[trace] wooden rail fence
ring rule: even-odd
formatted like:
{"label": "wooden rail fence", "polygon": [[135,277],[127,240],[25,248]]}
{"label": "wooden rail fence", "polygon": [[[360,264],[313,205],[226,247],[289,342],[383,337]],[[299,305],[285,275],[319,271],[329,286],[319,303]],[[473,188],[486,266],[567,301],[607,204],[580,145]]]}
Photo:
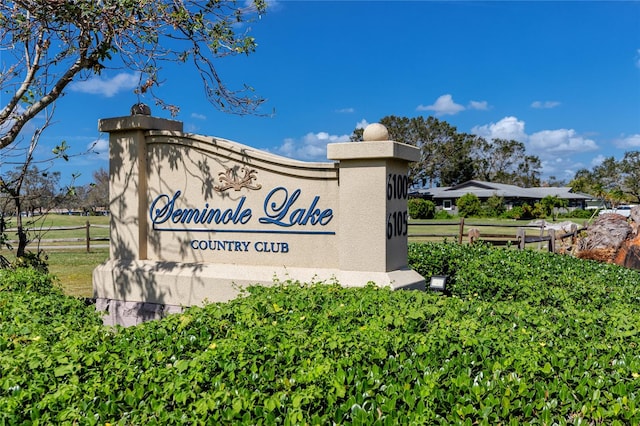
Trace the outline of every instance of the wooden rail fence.
{"label": "wooden rail fence", "polygon": [[[450,238],[454,239],[459,243],[467,242],[471,244],[480,240],[498,246],[511,246],[522,250],[529,244],[538,244],[538,249],[545,247],[551,252],[557,253],[561,250],[570,250],[575,246],[578,234],[586,229],[586,225],[581,227],[573,223],[569,231],[560,231],[549,227],[548,223],[542,221],[538,224],[530,224],[486,223],[466,222],[464,218],[460,218],[459,222],[443,221],[415,222],[409,224],[409,240],[429,238],[434,239],[440,238],[445,239]],[[487,232],[481,232],[481,228],[516,228],[514,233],[503,233]],[[457,232],[424,232],[430,228],[453,227],[457,227]],[[531,231],[535,231],[536,235],[531,235]]]}
{"label": "wooden rail fence", "polygon": [[[510,246],[521,249],[525,248],[527,244],[538,244],[538,249],[546,248],[551,252],[557,252],[561,249],[570,249],[575,245],[578,234],[586,229],[586,225],[580,227],[574,224],[568,232],[557,231],[551,228],[543,221],[538,224],[485,223],[467,222],[463,217],[458,222],[444,221],[413,222],[409,224],[409,241],[419,239],[453,239],[462,245],[463,242],[472,243],[481,240],[497,246]],[[91,228],[109,229],[109,225],[91,225],[88,220],[84,226],[54,227],[39,230],[44,233],[56,231],[72,231],[85,230],[83,237],[56,238],[46,238],[34,239],[29,243],[30,247],[36,244],[41,248],[52,249],[85,248],[88,253],[91,249],[92,242],[104,242],[109,241],[109,237],[91,236]],[[515,233],[498,233],[489,231],[481,232],[482,228],[515,228]],[[431,228],[456,227],[457,232],[428,232]],[[4,230],[8,234],[17,231],[16,227]],[[9,244],[17,244],[17,240],[8,240]],[[531,235],[532,230],[537,235]]]}
{"label": "wooden rail fence", "polygon": [[[55,238],[35,238],[28,242],[27,248],[36,245],[40,248],[46,248],[47,250],[56,249],[80,248],[85,247],[88,253],[91,249],[91,242],[109,241],[109,237],[91,236],[91,229],[96,228],[109,229],[109,225],[99,225],[91,224],[88,220],[85,225],[79,226],[54,227],[42,228],[38,228],[38,232],[45,235],[49,232],[68,231],[74,231],[85,230],[83,237]],[[7,228],[4,233],[9,234],[17,232],[17,228]],[[18,240],[8,240],[7,243],[14,245],[18,243]],[[78,234],[76,231],[74,234]]]}

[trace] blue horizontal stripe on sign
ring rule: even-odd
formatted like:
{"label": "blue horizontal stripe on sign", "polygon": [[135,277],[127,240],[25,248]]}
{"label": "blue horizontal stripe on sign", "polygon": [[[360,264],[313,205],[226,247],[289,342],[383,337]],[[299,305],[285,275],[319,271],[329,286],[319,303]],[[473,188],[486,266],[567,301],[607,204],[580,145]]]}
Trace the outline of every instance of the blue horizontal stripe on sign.
{"label": "blue horizontal stripe on sign", "polygon": [[314,231],[276,230],[238,230],[216,229],[202,229],[194,228],[196,229],[187,228],[181,229],[161,228],[155,227],[151,228],[155,231],[186,232],[202,232],[225,233],[237,233],[260,234],[281,234],[304,235],[335,235],[335,232],[329,231]]}

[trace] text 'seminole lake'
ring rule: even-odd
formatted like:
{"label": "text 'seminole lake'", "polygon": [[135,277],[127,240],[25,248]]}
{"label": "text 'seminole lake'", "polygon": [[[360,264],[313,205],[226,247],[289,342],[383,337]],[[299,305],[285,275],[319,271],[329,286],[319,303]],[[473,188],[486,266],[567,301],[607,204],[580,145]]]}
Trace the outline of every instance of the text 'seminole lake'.
{"label": "text 'seminole lake'", "polygon": [[[316,195],[311,201],[305,204],[301,201],[302,189],[297,189],[291,192],[285,187],[276,187],[269,192],[263,201],[263,210],[257,220],[253,222],[254,214],[252,209],[246,206],[247,196],[241,196],[233,207],[221,208],[214,207],[207,203],[201,208],[184,208],[180,206],[180,198],[182,193],[179,189],[171,196],[167,194],[160,194],[151,203],[149,213],[153,229],[159,231],[224,232],[257,233],[282,233],[335,234],[335,232],[322,230],[334,217],[333,209],[320,207],[320,196]],[[249,229],[245,226],[254,222],[263,225],[257,229]],[[218,225],[235,225],[233,229]],[[187,225],[187,227],[171,227],[178,224]]]}

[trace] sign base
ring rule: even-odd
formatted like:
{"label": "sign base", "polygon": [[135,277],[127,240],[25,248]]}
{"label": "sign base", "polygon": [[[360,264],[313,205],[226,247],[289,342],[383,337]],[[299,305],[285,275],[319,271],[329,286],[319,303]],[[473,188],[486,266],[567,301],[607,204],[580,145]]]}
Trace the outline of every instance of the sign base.
{"label": "sign base", "polygon": [[253,285],[271,286],[278,282],[297,281],[304,283],[337,283],[346,287],[365,287],[370,281],[381,287],[387,286],[394,290],[405,289],[425,290],[425,279],[414,270],[407,268],[387,272],[357,271],[348,271],[333,269],[216,264],[185,263],[142,260],[127,261],[123,260],[108,260],[93,271],[94,295],[101,298],[131,302],[140,302],[182,306],[200,305],[205,302],[226,302],[238,296],[243,288]]}

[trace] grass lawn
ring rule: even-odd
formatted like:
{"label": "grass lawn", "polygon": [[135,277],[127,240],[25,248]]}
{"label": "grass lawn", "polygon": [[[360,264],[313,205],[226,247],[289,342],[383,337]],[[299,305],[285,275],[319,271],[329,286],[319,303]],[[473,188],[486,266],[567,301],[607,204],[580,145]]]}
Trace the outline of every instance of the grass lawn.
{"label": "grass lawn", "polygon": [[[48,246],[78,244],[78,249],[45,250],[48,260],[50,272],[57,276],[63,288],[67,294],[80,297],[90,297],[92,293],[92,272],[94,268],[108,258],[109,252],[108,248],[92,248],[90,252],[86,252],[85,241],[80,241],[76,243],[64,242],[52,242],[42,241],[40,246]],[[87,236],[85,227],[87,220],[92,225],[108,226],[109,222],[109,216],[82,216],[51,214],[48,215],[24,218],[27,225],[43,231],[42,236],[43,240],[52,239],[65,239],[76,238],[83,239]],[[109,228],[90,227],[91,238],[104,238],[109,236]],[[81,229],[73,230],[55,231],[47,230],[55,227],[82,227]],[[12,261],[14,253],[3,248],[0,253]],[[15,227],[15,219],[11,218],[6,225],[10,228]],[[10,240],[17,237],[10,230],[7,234]],[[27,247],[35,252],[37,246],[33,244]],[[106,241],[99,241],[103,245],[107,243]],[[98,243],[92,242],[92,246]]]}
{"label": "grass lawn", "polygon": [[[109,216],[83,216],[59,214],[49,214],[44,216],[38,216],[23,218],[25,224],[29,223],[34,224],[38,228],[42,227],[43,228],[69,226],[83,226],[88,221],[93,225],[109,225]],[[10,229],[15,226],[15,218],[6,219],[7,225]]]}
{"label": "grass lawn", "polygon": [[84,250],[68,250],[63,251],[51,250],[47,252],[49,259],[49,269],[51,273],[57,276],[66,294],[79,297],[92,297],[92,272],[95,267],[106,260],[110,254],[108,248],[103,249],[95,249],[88,253]]}

